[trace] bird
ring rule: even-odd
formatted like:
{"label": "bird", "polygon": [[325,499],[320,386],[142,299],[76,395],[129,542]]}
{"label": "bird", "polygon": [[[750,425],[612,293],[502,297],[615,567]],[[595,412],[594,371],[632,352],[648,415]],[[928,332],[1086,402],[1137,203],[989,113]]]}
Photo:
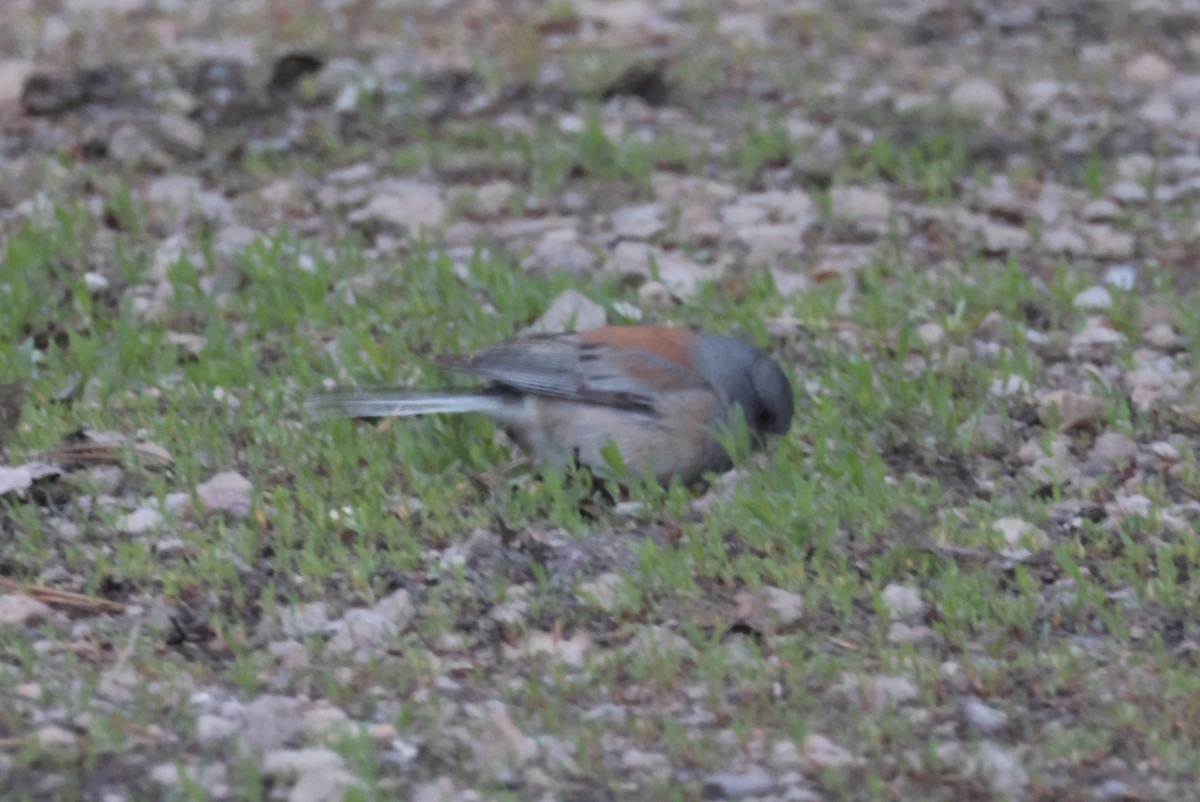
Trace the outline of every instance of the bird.
{"label": "bird", "polygon": [[612,467],[609,448],[615,445],[626,473],[640,477],[649,473],[664,487],[677,478],[686,485],[695,484],[707,474],[729,470],[734,461],[722,442],[738,430],[740,416],[748,431],[752,449],[764,446],[769,435],[785,435],[794,416],[794,391],[782,368],[769,354],[737,337],[698,332],[682,327],[647,325],[611,325],[576,333],[535,334],[493,345],[468,356],[442,360],[441,368],[485,381],[478,389],[415,390],[401,389],[364,390],[346,389],[311,396],[306,403],[311,418],[367,418],[476,413],[490,418],[539,463],[563,468],[573,463],[598,474]]}

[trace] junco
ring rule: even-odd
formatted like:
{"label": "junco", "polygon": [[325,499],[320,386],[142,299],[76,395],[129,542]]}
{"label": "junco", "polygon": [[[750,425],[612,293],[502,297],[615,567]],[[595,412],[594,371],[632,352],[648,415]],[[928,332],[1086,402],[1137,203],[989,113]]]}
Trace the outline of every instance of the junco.
{"label": "junco", "polygon": [[610,443],[615,445],[628,472],[643,476],[648,468],[664,486],[674,477],[691,484],[707,472],[731,468],[731,457],[713,435],[733,428],[737,409],[743,415],[754,446],[761,446],[766,435],[787,433],[793,414],[793,390],[779,366],[768,354],[736,338],[661,326],[608,326],[580,333],[529,336],[484,349],[470,356],[445,362],[446,369],[476,376],[489,382],[477,390],[410,391],[406,390],[340,391],[314,397],[307,402],[311,412],[326,417],[379,417],[471,412],[486,415],[502,427],[521,447],[542,462],[563,467],[571,461],[594,470],[607,465],[602,452]]}

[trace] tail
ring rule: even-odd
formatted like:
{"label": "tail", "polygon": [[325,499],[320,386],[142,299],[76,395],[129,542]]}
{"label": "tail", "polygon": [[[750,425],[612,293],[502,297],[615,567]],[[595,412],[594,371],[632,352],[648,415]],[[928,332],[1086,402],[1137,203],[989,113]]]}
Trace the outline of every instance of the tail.
{"label": "tail", "polygon": [[441,391],[380,390],[372,391],[345,390],[312,396],[304,403],[310,419],[347,418],[405,417],[431,414],[494,413],[503,402],[498,397],[477,392],[447,390]]}

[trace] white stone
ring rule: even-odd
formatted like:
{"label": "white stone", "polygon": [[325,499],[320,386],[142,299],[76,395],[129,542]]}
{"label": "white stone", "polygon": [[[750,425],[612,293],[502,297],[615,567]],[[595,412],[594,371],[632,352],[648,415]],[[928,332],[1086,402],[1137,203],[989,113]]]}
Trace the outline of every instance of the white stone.
{"label": "white stone", "polygon": [[901,618],[917,618],[925,611],[925,603],[918,588],[892,583],[885,587],[881,593],[881,600],[891,615]]}
{"label": "white stone", "polygon": [[522,334],[547,333],[554,333],[572,331],[585,331],[607,325],[607,313],[603,307],[585,295],[575,290],[566,290],[553,300],[539,319],[522,331]]}
{"label": "white stone", "polygon": [[950,93],[949,100],[951,104],[963,110],[977,113],[986,119],[994,119],[1006,111],[1008,104],[1003,92],[993,84],[983,79],[974,78],[963,81]]}
{"label": "white stone", "polygon": [[239,520],[247,517],[251,510],[251,495],[253,487],[249,480],[235,472],[223,472],[217,474],[196,488],[197,497],[203,507],[209,511],[219,511]]}
{"label": "white stone", "polygon": [[14,593],[0,595],[0,625],[33,625],[53,616],[53,610],[45,604],[27,595]]}
{"label": "white stone", "polygon": [[1105,310],[1111,308],[1113,301],[1110,293],[1105,286],[1096,285],[1079,292],[1075,297],[1073,303],[1076,308],[1088,310]]}

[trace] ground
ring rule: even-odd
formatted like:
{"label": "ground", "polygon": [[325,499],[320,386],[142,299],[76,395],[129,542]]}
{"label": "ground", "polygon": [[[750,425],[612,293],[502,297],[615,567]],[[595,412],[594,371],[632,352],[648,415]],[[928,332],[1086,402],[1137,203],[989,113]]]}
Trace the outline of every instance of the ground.
{"label": "ground", "polygon": [[[1197,282],[1200,251],[1200,5],[1193,2],[670,0],[243,2],[16,0],[0,7],[0,784],[4,799],[583,800],[1200,800],[1200,505]],[[580,475],[538,474],[488,422],[463,417],[379,422],[308,421],[304,398],[334,385],[443,386],[436,360],[522,333],[604,323],[667,322],[741,334],[775,353],[796,387],[797,417],[788,435],[701,488],[603,487]]]}

